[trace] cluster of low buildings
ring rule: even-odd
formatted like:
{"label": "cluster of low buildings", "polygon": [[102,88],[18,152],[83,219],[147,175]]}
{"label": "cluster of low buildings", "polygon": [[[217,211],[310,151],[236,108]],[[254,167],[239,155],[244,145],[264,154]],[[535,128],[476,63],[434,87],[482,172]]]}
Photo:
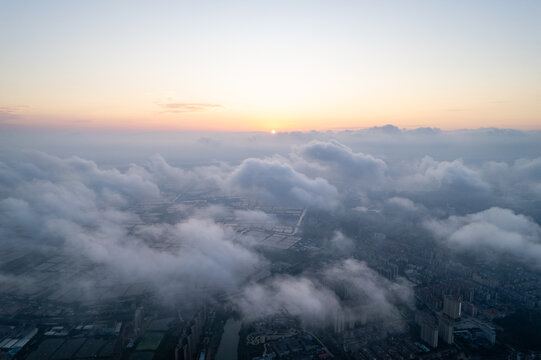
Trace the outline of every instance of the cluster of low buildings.
{"label": "cluster of low buildings", "polygon": [[[322,342],[314,334],[302,329],[299,322],[294,318],[285,313],[280,315],[271,316],[255,322],[250,325],[251,330],[245,338],[240,340],[250,347],[259,347],[259,355],[251,357],[253,360],[287,360],[320,359],[329,359],[335,357]],[[241,353],[241,357],[245,355]]]}

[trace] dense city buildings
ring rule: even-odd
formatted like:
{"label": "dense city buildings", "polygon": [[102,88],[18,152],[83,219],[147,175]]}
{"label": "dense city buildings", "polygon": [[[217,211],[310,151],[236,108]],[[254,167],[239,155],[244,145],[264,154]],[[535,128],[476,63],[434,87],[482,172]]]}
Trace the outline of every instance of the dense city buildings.
{"label": "dense city buildings", "polygon": [[[421,359],[446,356],[457,358],[462,354],[489,353],[499,346],[496,321],[518,306],[534,309],[539,305],[527,301],[529,295],[520,291],[530,274],[522,269],[511,282],[497,275],[488,282],[489,266],[479,276],[479,266],[473,271],[452,261],[443,261],[435,251],[426,256],[427,248],[412,244],[407,245],[394,237],[377,235],[358,239],[359,246],[350,254],[367,263],[367,270],[387,286],[393,287],[408,280],[414,286],[415,303],[397,308],[395,317],[383,327],[371,313],[373,304],[364,304],[354,283],[330,277],[322,280],[344,307],[331,314],[328,325],[313,323],[284,309],[281,314],[242,322],[242,328],[228,325],[232,316],[238,316],[235,306],[238,294],[218,292],[211,288],[200,291],[198,297],[163,305],[147,285],[136,283],[117,284],[104,290],[103,294],[81,302],[81,295],[62,292],[58,282],[81,271],[91,271],[90,265],[59,257],[28,257],[15,251],[1,254],[2,268],[16,274],[41,270],[43,283],[28,293],[16,288],[2,292],[0,307],[3,324],[0,330],[0,359],[39,359],[48,360],[77,359],[173,359],[177,360],[214,359],[226,351],[233,352],[241,359],[303,359],[307,358],[370,359]],[[289,209],[273,207],[257,207],[258,211],[281,218],[280,225],[264,219],[246,219],[228,215],[217,219],[238,234],[249,234],[250,238],[260,242],[276,259],[272,266],[254,270],[246,281],[263,281],[273,273],[279,272],[285,275],[298,270],[307,271],[312,265],[323,264],[330,259],[321,241],[304,235],[319,231],[318,212],[309,213],[306,209]],[[170,217],[182,202],[177,199],[167,203],[140,204],[135,208],[143,222],[152,220],[157,207],[168,209]],[[153,246],[171,252],[175,245],[156,241]],[[233,339],[240,346],[224,351],[224,339]],[[223,300],[217,304],[209,300],[218,294]],[[234,199],[231,206],[240,206],[242,199]],[[302,264],[308,256],[313,264]],[[225,200],[205,199],[205,203]],[[514,349],[505,353],[518,354]]]}

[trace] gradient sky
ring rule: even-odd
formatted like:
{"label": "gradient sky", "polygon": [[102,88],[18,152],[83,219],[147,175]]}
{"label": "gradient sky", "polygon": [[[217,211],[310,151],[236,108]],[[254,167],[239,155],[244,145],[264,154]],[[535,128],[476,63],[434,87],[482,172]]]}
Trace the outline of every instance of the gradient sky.
{"label": "gradient sky", "polygon": [[176,129],[221,130],[295,130],[357,128],[392,123],[400,127],[430,126],[451,129],[495,126],[524,129],[541,129],[541,0],[388,1],[84,1],[16,1],[0,0],[0,126],[9,127],[162,130]]}

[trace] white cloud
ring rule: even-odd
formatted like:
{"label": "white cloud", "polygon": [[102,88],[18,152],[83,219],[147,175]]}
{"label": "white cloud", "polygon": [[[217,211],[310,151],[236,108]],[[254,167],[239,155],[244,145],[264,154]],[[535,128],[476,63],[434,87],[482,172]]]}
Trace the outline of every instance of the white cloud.
{"label": "white cloud", "polygon": [[[396,305],[404,305],[413,307],[413,292],[409,284],[405,282],[393,283],[387,280],[371,269],[365,263],[351,259],[327,266],[319,272],[314,274],[305,274],[297,277],[285,276],[276,276],[262,284],[253,284],[245,288],[239,302],[239,309],[246,318],[253,319],[285,311],[300,318],[305,322],[320,325],[331,325],[338,314],[346,314],[351,321],[366,321],[373,322],[388,331],[398,331],[403,329],[404,323]],[[345,298],[340,293],[347,293]]]}
{"label": "white cloud", "polygon": [[446,161],[437,161],[426,155],[422,160],[415,165],[410,174],[403,176],[402,178],[398,177],[397,184],[401,190],[410,190],[433,191],[439,190],[466,193],[483,193],[490,190],[490,185],[482,179],[479,171],[470,168],[464,165],[462,160]]}
{"label": "white cloud", "polygon": [[295,168],[310,174],[324,177],[332,181],[345,182],[352,185],[374,188],[380,187],[385,179],[385,175],[387,168],[387,164],[382,160],[366,154],[354,152],[351,148],[335,140],[327,141],[320,141],[316,140],[308,143],[308,144],[296,147],[292,155]]}
{"label": "white cloud", "polygon": [[272,204],[306,206],[325,209],[332,209],[339,206],[339,197],[337,189],[322,178],[311,179],[292,168],[292,166],[285,161],[276,158],[268,159],[259,159],[251,158],[243,161],[231,174],[228,180],[230,186],[240,192],[248,192]]}
{"label": "white cloud", "polygon": [[511,256],[535,267],[539,267],[541,263],[541,227],[530,218],[516,213],[511,210],[494,207],[484,211],[464,216],[452,216],[445,220],[436,220],[432,219],[425,222],[425,227],[433,233],[435,237],[444,242],[448,247],[460,251],[473,251],[481,255],[494,252],[503,256]]}

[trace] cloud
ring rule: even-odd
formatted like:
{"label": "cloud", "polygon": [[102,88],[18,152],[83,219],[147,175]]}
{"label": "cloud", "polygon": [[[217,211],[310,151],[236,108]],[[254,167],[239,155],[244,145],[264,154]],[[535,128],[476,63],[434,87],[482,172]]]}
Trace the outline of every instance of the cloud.
{"label": "cloud", "polygon": [[246,222],[251,223],[271,223],[269,224],[277,223],[276,217],[268,214],[260,210],[235,210],[234,213],[236,221]]}
{"label": "cloud", "polygon": [[511,138],[524,138],[527,134],[524,132],[519,130],[506,128],[486,127],[487,128],[468,129],[458,130],[457,133],[462,134],[472,134],[478,137],[483,137],[483,136],[500,138],[502,139],[506,137]]}
{"label": "cloud", "polygon": [[426,127],[421,127],[415,129],[407,130],[407,133],[412,135],[423,136],[428,136],[437,135],[442,133],[442,130],[438,128]]}
{"label": "cloud", "polygon": [[452,216],[445,220],[438,220],[432,219],[425,221],[424,226],[438,239],[451,249],[462,252],[474,252],[479,255],[489,255],[493,253],[505,257],[510,256],[534,267],[540,268],[541,260],[541,227],[530,218],[507,209],[494,207],[484,211],[463,216]]}
{"label": "cloud", "polygon": [[[232,231],[225,223],[279,223],[278,219],[260,210],[234,209],[213,205],[204,207],[178,204],[178,212],[147,222],[140,210],[143,203],[160,203],[174,194],[204,193],[208,196],[240,195],[263,205],[302,207],[330,211],[329,218],[345,220],[340,225],[351,238],[331,227],[325,230],[325,249],[343,258],[354,248],[355,230],[365,221],[378,227],[391,238],[393,226],[415,231],[420,224],[444,244],[461,252],[492,253],[513,257],[533,266],[539,259],[539,226],[531,219],[516,212],[535,216],[534,200],[541,194],[541,158],[524,158],[512,153],[510,161],[483,161],[499,148],[495,138],[512,145],[528,141],[521,150],[531,153],[539,146],[532,134],[464,132],[467,153],[478,153],[470,149],[484,149],[485,154],[478,159],[456,160],[454,151],[447,150],[439,158],[415,156],[435,148],[453,148],[456,137],[448,132],[415,134],[402,130],[399,137],[373,136],[365,132],[265,134],[212,134],[211,140],[220,142],[219,150],[194,159],[190,151],[210,151],[213,142],[176,134],[163,143],[169,150],[167,157],[155,154],[154,145],[148,145],[150,153],[144,162],[138,152],[137,163],[118,167],[109,150],[105,164],[78,156],[60,157],[31,151],[13,156],[5,142],[0,145],[0,238],[29,252],[60,254],[81,263],[99,264],[99,268],[120,283],[140,278],[162,294],[176,294],[180,291],[192,291],[196,283],[213,290],[234,289],[245,294],[245,309],[255,309],[260,297],[274,299],[269,309],[286,308],[305,318],[328,324],[337,311],[360,321],[371,321],[364,317],[373,304],[384,301],[390,304],[371,311],[381,317],[387,312],[398,318],[397,304],[407,304],[408,284],[386,282],[365,265],[334,263],[312,273],[307,272],[295,277],[277,276],[262,284],[251,284],[243,292],[242,283],[254,270],[268,262],[259,252],[260,242]],[[85,288],[91,289],[106,276],[74,277]],[[349,289],[358,307],[344,298],[339,290],[346,284]],[[302,312],[304,299],[295,290],[296,286],[313,299]],[[314,316],[325,303],[331,310]],[[393,288],[397,286],[407,295],[401,298]],[[358,209],[344,217],[340,217],[347,208]],[[425,220],[429,214],[446,220]],[[363,289],[369,289],[377,295],[372,299]],[[14,280],[4,276],[3,283],[14,284]],[[451,211],[463,215],[446,218]],[[137,138],[136,145],[125,149],[141,149]],[[284,294],[283,302],[273,293]],[[177,143],[189,144],[182,148],[175,147]],[[189,164],[181,168],[171,164]],[[414,154],[407,152],[418,145]],[[496,205],[501,207],[478,212]],[[226,157],[230,163],[218,162]],[[458,198],[466,200],[456,206]],[[151,140],[161,144],[160,137]],[[25,283],[36,284],[31,278]]]}
{"label": "cloud", "polygon": [[22,115],[28,108],[27,106],[0,106],[0,122],[1,122],[20,119]]}
{"label": "cloud", "polygon": [[401,129],[393,125],[389,124],[382,126],[377,126],[366,129],[364,131],[371,133],[381,134],[390,135],[399,135],[402,133]]}
{"label": "cloud", "polygon": [[330,248],[332,249],[335,254],[351,254],[355,247],[355,244],[352,239],[343,234],[341,231],[335,231],[332,237],[329,241]]}
{"label": "cloud", "polygon": [[34,279],[23,276],[19,276],[7,274],[0,273],[0,286],[5,293],[14,292],[32,293],[35,288],[36,282]]}
{"label": "cloud", "polygon": [[313,274],[306,274],[295,277],[289,276],[276,276],[262,284],[253,284],[245,288],[238,304],[240,311],[246,319],[252,320],[274,314],[286,312],[298,317],[305,323],[321,326],[331,326],[338,317],[345,317],[348,322],[371,322],[388,332],[401,331],[404,327],[404,323],[397,306],[402,305],[413,307],[413,293],[410,285],[404,282],[392,283],[368,267],[364,262],[360,262],[353,259],[348,259],[341,262],[332,264]]}
{"label": "cloud", "polygon": [[[230,291],[235,288],[263,262],[262,258],[236,240],[237,234],[210,220],[192,218],[175,225],[163,224],[152,225],[149,230],[143,226],[137,230],[136,234],[129,235],[125,229],[114,222],[101,220],[97,228],[93,229],[84,228],[78,224],[61,219],[56,219],[48,223],[49,233],[63,238],[63,252],[75,258],[80,257],[82,253],[92,263],[101,265],[125,283],[130,283],[130,279],[148,282],[153,289],[166,298],[182,294],[186,299],[190,299],[190,293],[201,288],[206,288],[211,293],[217,289]],[[161,244],[171,244],[166,252],[152,246],[157,235]]]}
{"label": "cloud", "polygon": [[212,103],[197,103],[175,102],[170,102],[168,103],[163,103],[158,105],[162,108],[162,113],[174,113],[195,112],[199,112],[212,110],[219,109],[223,108],[223,105]]}
{"label": "cloud", "polygon": [[326,180],[322,178],[311,179],[296,170],[284,160],[276,158],[262,159],[251,158],[245,160],[233,171],[228,179],[228,184],[238,191],[244,192],[248,191],[257,197],[261,198],[266,202],[273,204],[278,204],[302,206],[306,206],[324,209],[332,209],[339,206],[339,198],[337,189]]}
{"label": "cloud", "polygon": [[281,313],[285,311],[294,316],[301,318],[303,321],[321,326],[331,322],[334,316],[340,309],[339,301],[336,295],[329,289],[320,284],[316,280],[305,277],[279,276],[263,284],[253,284],[247,287],[243,291],[242,296],[238,304],[240,310],[246,320],[253,320],[275,314]]}
{"label": "cloud", "polygon": [[490,185],[482,179],[480,172],[465,166],[462,160],[446,161],[437,161],[426,155],[421,161],[416,164],[412,174],[406,175],[397,179],[397,185],[404,190],[412,190],[431,191],[438,190],[462,193],[483,193],[490,190]]}
{"label": "cloud", "polygon": [[386,163],[382,160],[366,154],[353,152],[352,149],[335,140],[325,142],[316,140],[295,149],[295,155],[306,162],[301,168],[307,168],[316,172],[318,168],[326,171],[324,174],[329,178],[340,174],[356,182],[369,183],[374,186],[383,180],[387,167]]}
{"label": "cloud", "polygon": [[[158,220],[150,224],[142,224],[132,205],[147,201],[162,201],[161,183],[171,181],[182,181],[186,174],[171,167],[160,157],[153,158],[147,168],[133,165],[123,172],[116,169],[102,169],[93,162],[75,157],[63,159],[39,153],[31,153],[22,161],[1,164],[0,188],[5,197],[0,200],[0,236],[4,247],[10,243],[29,254],[39,253],[66,257],[78,264],[94,264],[88,268],[106,272],[105,277],[91,270],[87,273],[66,275],[63,283],[74,288],[82,284],[89,289],[105,278],[112,283],[131,284],[135,282],[146,282],[165,299],[173,299],[181,293],[188,299],[190,293],[204,287],[209,291],[236,289],[253,271],[267,262],[250,247],[250,241],[226,226],[217,223],[202,210],[177,223],[168,223]],[[239,212],[239,216],[249,219],[263,219],[263,213]],[[3,276],[0,280],[5,283],[12,280]],[[80,295],[80,291],[70,291],[75,296]]]}
{"label": "cloud", "polygon": [[507,199],[511,203],[524,197],[528,198],[541,196],[541,184],[539,180],[541,177],[541,158],[529,159],[516,159],[511,165],[504,162],[486,162],[481,168],[481,172],[484,181],[489,182],[496,188],[498,192],[504,195]]}
{"label": "cloud", "polygon": [[402,210],[404,210],[408,212],[415,212],[419,210],[419,206],[409,199],[401,197],[393,197],[386,200],[387,205],[398,208]]}
{"label": "cloud", "polygon": [[403,305],[414,309],[414,297],[411,285],[401,278],[398,282],[390,282],[369,267],[366,263],[352,259],[348,259],[327,268],[323,272],[325,282],[335,287],[339,286],[346,289],[345,299],[343,302],[344,312],[358,321],[378,322],[385,325],[385,329],[397,331],[403,329],[404,323],[397,306]]}

